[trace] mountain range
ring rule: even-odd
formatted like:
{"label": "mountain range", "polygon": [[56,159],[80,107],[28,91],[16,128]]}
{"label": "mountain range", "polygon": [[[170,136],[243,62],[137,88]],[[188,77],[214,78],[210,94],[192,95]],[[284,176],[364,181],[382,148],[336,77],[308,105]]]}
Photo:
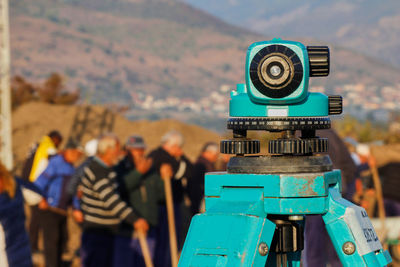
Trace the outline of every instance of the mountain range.
{"label": "mountain range", "polygon": [[396,0],[385,0],[381,1],[367,0],[342,0],[332,1],[310,0],[299,1],[281,0],[249,0],[245,1],[235,0],[222,0],[218,1],[208,0],[182,0],[190,4],[216,16],[231,24],[263,34],[287,38],[295,38],[306,36],[328,42],[348,48],[376,58],[394,66],[400,67],[400,22],[400,2]]}
{"label": "mountain range", "polygon": [[[150,95],[156,98],[164,98],[168,96],[196,100],[202,97],[207,97],[222,86],[228,86],[233,89],[236,83],[244,82],[244,65],[246,49],[252,42],[270,39],[276,32],[261,34],[259,28],[247,28],[229,24],[214,16],[188,4],[172,0],[15,0],[10,2],[12,62],[12,73],[20,75],[33,81],[40,81],[54,71],[64,75],[67,88],[80,88],[82,101],[95,104],[116,103],[128,105],[135,110],[135,97]],[[400,83],[399,70],[378,57],[367,56],[359,49],[349,49],[343,45],[331,45],[331,75],[327,78],[317,78],[312,80],[312,86],[325,86],[328,92],[332,92],[336,86],[348,84],[368,84],[376,87],[389,86]],[[298,39],[308,45],[329,43],[303,37],[307,34],[298,31]],[[222,2],[229,4],[235,1],[204,1],[210,3],[210,7]],[[238,14],[237,20],[246,20],[246,16]],[[252,3],[262,6],[261,1],[252,0]]]}

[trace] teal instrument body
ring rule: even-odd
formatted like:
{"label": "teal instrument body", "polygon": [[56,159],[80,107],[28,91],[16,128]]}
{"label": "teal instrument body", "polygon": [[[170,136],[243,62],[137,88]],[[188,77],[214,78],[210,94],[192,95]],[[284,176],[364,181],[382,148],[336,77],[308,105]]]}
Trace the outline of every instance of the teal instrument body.
{"label": "teal instrument body", "polygon": [[[259,249],[262,242],[270,248],[276,225],[266,217],[271,214],[304,215],[321,214],[336,251],[344,266],[348,267],[369,266],[385,266],[391,262],[391,258],[388,252],[383,250],[364,209],[359,207],[344,199],[340,196],[341,184],[341,178],[339,169],[330,172],[320,173],[298,173],[293,175],[283,174],[231,174],[224,172],[208,173],[205,178],[205,193],[206,209],[205,213],[196,215],[192,220],[191,224],[179,263],[178,267],[245,266],[276,266],[274,252],[269,252],[265,255],[261,255]],[[300,252],[288,254],[288,266],[300,266]],[[354,253],[347,255],[343,250],[343,245],[347,242],[351,242],[356,245]]]}
{"label": "teal instrument body", "polygon": [[[298,42],[288,41],[278,39],[274,39],[270,41],[256,42],[249,47],[247,52],[245,72],[246,80],[246,84],[237,84],[237,90],[231,92],[231,99],[229,103],[229,115],[232,117],[274,117],[278,116],[283,117],[315,117],[328,116],[329,105],[328,96],[321,93],[308,92],[310,71],[310,65],[308,52],[306,46]],[[287,53],[288,58],[296,58],[297,60],[294,65],[293,70],[293,74],[299,73],[298,82],[294,85],[297,87],[289,91],[286,96],[278,97],[273,97],[267,96],[261,92],[256,88],[254,79],[251,79],[251,72],[260,72],[260,69],[251,67],[254,61],[259,62],[255,58],[258,54],[262,54],[265,49],[271,49],[270,51],[273,55],[277,47],[283,47],[291,51]],[[270,91],[280,91],[280,89],[274,89]],[[296,66],[300,67],[296,71]]]}
{"label": "teal instrument body", "polygon": [[[341,171],[333,169],[329,156],[323,155],[328,149],[328,139],[316,136],[316,130],[330,129],[331,123],[328,115],[342,114],[342,96],[327,96],[321,93],[308,92],[309,77],[321,77],[329,75],[329,48],[325,46],[305,46],[301,43],[276,39],[269,41],[255,43],[248,48],[245,71],[246,83],[237,85],[237,90],[231,93],[227,128],[233,131],[233,138],[221,141],[221,153],[237,155],[229,160],[227,172],[208,173],[205,177],[205,212],[193,217],[179,263],[178,267],[265,267],[300,267],[301,252],[304,247],[304,228],[307,215],[321,215],[330,238],[343,265],[347,267],[379,267],[388,265],[391,261],[389,253],[384,251],[375,231],[364,209],[355,205],[341,197]],[[248,130],[258,130],[283,133],[281,138],[269,141],[269,156],[257,155],[260,151],[260,142],[247,137]],[[301,131],[301,136],[295,134]]]}
{"label": "teal instrument body", "polygon": [[329,115],[329,105],[328,96],[321,93],[307,93],[305,98],[300,102],[289,104],[278,104],[274,103],[268,104],[257,103],[251,101],[250,95],[245,84],[237,84],[237,90],[231,92],[231,98],[229,102],[229,116],[232,117],[323,117]]}

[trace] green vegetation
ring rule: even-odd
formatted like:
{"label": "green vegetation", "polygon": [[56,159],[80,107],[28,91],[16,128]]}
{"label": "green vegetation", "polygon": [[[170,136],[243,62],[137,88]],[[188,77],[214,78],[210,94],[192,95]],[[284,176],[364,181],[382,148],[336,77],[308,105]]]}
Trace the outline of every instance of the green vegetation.
{"label": "green vegetation", "polygon": [[65,73],[68,77],[72,78],[76,77],[77,72],[75,68],[72,68],[68,67],[65,69]]}
{"label": "green vegetation", "polygon": [[140,84],[142,83],[138,74],[137,73],[132,71],[128,68],[124,68],[124,73],[125,71],[126,78],[129,83],[133,85]]}
{"label": "green vegetation", "polygon": [[351,116],[347,115],[342,118],[342,119],[334,121],[334,127],[342,137],[351,137],[358,141],[363,143],[367,143],[377,141],[382,141],[385,143],[398,143],[400,140],[400,132],[390,131],[390,124],[395,123],[400,121],[398,118],[394,120],[389,123],[385,123],[366,121],[361,121]]}
{"label": "green vegetation", "polygon": [[68,105],[75,104],[79,98],[78,89],[73,92],[66,89],[63,83],[63,77],[57,73],[53,73],[40,85],[33,84],[29,82],[24,78],[20,76],[15,76],[12,80],[11,86],[12,102],[12,108],[14,109],[23,104],[28,102],[35,101],[43,102],[53,104],[63,104]]}
{"label": "green vegetation", "polygon": [[232,67],[231,64],[227,63],[225,63],[225,65],[224,63],[222,67],[221,67],[224,72],[228,72],[231,71]]}

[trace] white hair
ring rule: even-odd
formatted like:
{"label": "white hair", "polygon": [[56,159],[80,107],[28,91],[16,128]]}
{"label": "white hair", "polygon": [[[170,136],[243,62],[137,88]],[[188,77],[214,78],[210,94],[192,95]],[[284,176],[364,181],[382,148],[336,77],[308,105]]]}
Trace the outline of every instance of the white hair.
{"label": "white hair", "polygon": [[208,143],[204,146],[203,151],[204,152],[208,151],[216,153],[218,153],[220,148],[218,144],[213,142],[209,142],[211,143]]}
{"label": "white hair", "polygon": [[92,139],[86,143],[84,149],[85,152],[88,157],[93,156],[95,156],[97,152],[98,140],[99,139]]}
{"label": "white hair", "polygon": [[356,151],[359,155],[366,156],[370,156],[370,147],[366,144],[358,144],[356,147]]}
{"label": "white hair", "polygon": [[182,148],[184,141],[183,135],[179,132],[175,130],[171,130],[162,136],[161,141],[161,145],[177,145]]}
{"label": "white hair", "polygon": [[103,155],[106,153],[109,148],[114,148],[119,144],[119,140],[117,136],[111,133],[110,133],[102,135],[98,140],[97,149],[97,155]]}

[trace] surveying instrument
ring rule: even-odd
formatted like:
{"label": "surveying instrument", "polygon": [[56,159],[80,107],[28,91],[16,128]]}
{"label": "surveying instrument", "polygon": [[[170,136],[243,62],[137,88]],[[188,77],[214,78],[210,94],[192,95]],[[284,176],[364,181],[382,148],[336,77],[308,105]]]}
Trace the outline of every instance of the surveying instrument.
{"label": "surveying instrument", "polygon": [[[328,139],[316,137],[316,130],[327,129],[331,126],[329,115],[342,114],[342,98],[338,96],[327,96],[321,93],[308,92],[309,77],[328,76],[330,59],[328,46],[305,46],[298,42],[275,39],[252,44],[247,51],[245,76],[247,84],[237,84],[237,90],[231,93],[227,128],[233,131],[233,139],[221,141],[221,152],[235,155],[228,163],[227,172],[219,172],[207,173],[205,177],[205,213],[193,217],[179,263],[179,267],[234,266],[300,266],[301,252],[304,246],[304,226],[307,215],[322,215],[327,231],[343,266],[385,266],[392,261],[388,252],[384,251],[365,210],[342,198],[341,193],[341,171],[333,169],[329,156],[320,154],[328,151]],[[282,132],[282,138],[269,141],[269,155],[254,155],[260,153],[260,141],[247,138],[247,132],[252,130],[275,132]],[[296,131],[301,132],[301,137],[296,137]]]}

